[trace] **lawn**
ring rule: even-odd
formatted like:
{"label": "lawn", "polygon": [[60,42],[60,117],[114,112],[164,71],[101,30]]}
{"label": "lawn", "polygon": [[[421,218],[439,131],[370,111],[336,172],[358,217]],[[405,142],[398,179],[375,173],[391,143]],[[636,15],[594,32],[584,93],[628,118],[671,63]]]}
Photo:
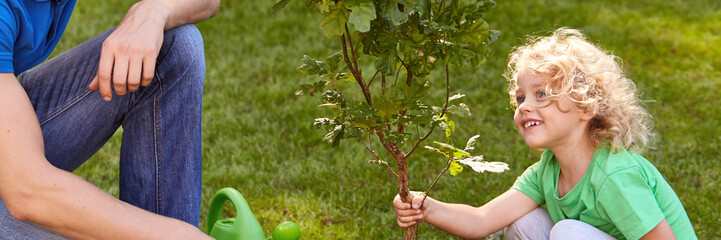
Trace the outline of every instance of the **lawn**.
{"label": "lawn", "polygon": [[[295,71],[303,54],[322,58],[340,49],[338,39],[325,39],[318,26],[321,14],[308,10],[303,0],[294,0],[274,17],[268,14],[274,1],[225,0],[216,18],[197,24],[205,39],[207,68],[204,90],[203,117],[203,203],[201,229],[205,229],[205,219],[210,197],[222,187],[234,187],[243,194],[266,231],[283,221],[292,220],[300,225],[304,239],[399,239],[404,231],[396,226],[391,202],[396,193],[394,179],[380,167],[366,162],[372,158],[359,144],[349,140],[336,149],[322,142],[324,131],[312,127],[313,118],[324,117],[318,106],[320,99],[294,95],[300,84],[314,80]],[[628,75],[637,83],[646,107],[654,117],[657,139],[653,148],[644,154],[664,175],[681,199],[700,239],[721,238],[721,194],[719,190],[721,170],[721,116],[718,112],[721,100],[721,3],[717,0],[691,1],[556,1],[528,0],[524,1],[499,1],[497,7],[485,16],[492,28],[502,31],[502,36],[492,46],[492,57],[480,68],[452,68],[453,92],[464,92],[473,117],[457,121],[459,128],[455,135],[460,142],[473,135],[482,134],[475,150],[488,160],[508,162],[511,170],[502,174],[463,172],[456,177],[444,176],[434,188],[433,197],[445,201],[479,206],[508,189],[518,175],[539,158],[538,154],[526,146],[514,128],[503,73],[510,48],[522,43],[527,35],[543,34],[563,26],[581,29],[593,42],[621,57]],[[118,23],[132,1],[109,0],[105,1],[80,1],[66,31],[54,55],[112,27]],[[118,164],[121,134],[117,133],[106,146],[75,173],[114,195],[118,194]],[[410,163],[411,189],[426,189],[445,161],[421,151]],[[456,239],[426,224],[421,224],[420,235],[423,239]],[[431,94],[437,98],[445,93],[440,90]]]}

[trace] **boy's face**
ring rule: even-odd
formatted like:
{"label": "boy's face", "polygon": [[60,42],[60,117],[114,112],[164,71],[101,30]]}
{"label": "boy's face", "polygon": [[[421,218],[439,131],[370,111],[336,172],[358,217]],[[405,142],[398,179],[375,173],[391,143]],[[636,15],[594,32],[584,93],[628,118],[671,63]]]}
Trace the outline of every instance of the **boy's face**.
{"label": "boy's face", "polygon": [[546,95],[546,87],[549,81],[548,77],[544,75],[536,73],[528,69],[522,69],[517,76],[516,102],[518,107],[515,112],[514,117],[514,121],[517,129],[529,147],[536,148],[548,148],[552,150],[558,147],[571,147],[583,141],[587,141],[589,137],[586,133],[587,125],[588,121],[593,117],[591,113],[583,110],[567,96],[563,94],[558,100],[551,100]]}

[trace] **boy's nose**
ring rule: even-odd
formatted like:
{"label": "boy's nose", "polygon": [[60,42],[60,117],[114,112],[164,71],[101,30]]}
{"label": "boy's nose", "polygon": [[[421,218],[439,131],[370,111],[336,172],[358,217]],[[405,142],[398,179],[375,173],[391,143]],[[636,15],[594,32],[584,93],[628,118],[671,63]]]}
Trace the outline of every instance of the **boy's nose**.
{"label": "boy's nose", "polygon": [[530,112],[532,111],[534,106],[527,101],[524,101],[524,102],[520,104],[518,108],[519,112]]}

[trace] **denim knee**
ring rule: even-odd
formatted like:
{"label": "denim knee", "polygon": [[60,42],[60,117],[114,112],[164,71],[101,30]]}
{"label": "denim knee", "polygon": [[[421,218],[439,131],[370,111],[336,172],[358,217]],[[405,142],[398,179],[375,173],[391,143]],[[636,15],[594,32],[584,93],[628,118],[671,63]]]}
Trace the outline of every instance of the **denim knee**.
{"label": "denim knee", "polygon": [[163,85],[170,84],[175,84],[168,81],[179,80],[184,87],[190,87],[202,89],[202,86],[206,68],[205,61],[204,45],[202,35],[195,25],[191,24],[186,24],[171,29],[165,32],[163,45],[159,54],[156,69],[157,77],[161,77],[164,82]]}

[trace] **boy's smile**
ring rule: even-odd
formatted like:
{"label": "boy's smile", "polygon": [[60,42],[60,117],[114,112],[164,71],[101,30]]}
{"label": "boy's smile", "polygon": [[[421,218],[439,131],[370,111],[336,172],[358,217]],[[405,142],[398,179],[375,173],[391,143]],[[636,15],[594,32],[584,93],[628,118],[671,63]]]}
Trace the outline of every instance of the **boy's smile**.
{"label": "boy's smile", "polygon": [[549,81],[549,77],[526,69],[520,71],[517,77],[516,101],[518,107],[515,112],[514,119],[517,129],[529,147],[536,148],[552,148],[576,144],[580,141],[588,140],[588,135],[586,134],[586,126],[592,115],[580,108],[576,102],[566,95],[561,95],[559,99],[553,100],[546,96],[546,87]]}
{"label": "boy's smile", "polygon": [[522,122],[525,129],[529,129],[529,128],[537,126],[542,124],[542,121],[537,120],[533,119],[523,119]]}

